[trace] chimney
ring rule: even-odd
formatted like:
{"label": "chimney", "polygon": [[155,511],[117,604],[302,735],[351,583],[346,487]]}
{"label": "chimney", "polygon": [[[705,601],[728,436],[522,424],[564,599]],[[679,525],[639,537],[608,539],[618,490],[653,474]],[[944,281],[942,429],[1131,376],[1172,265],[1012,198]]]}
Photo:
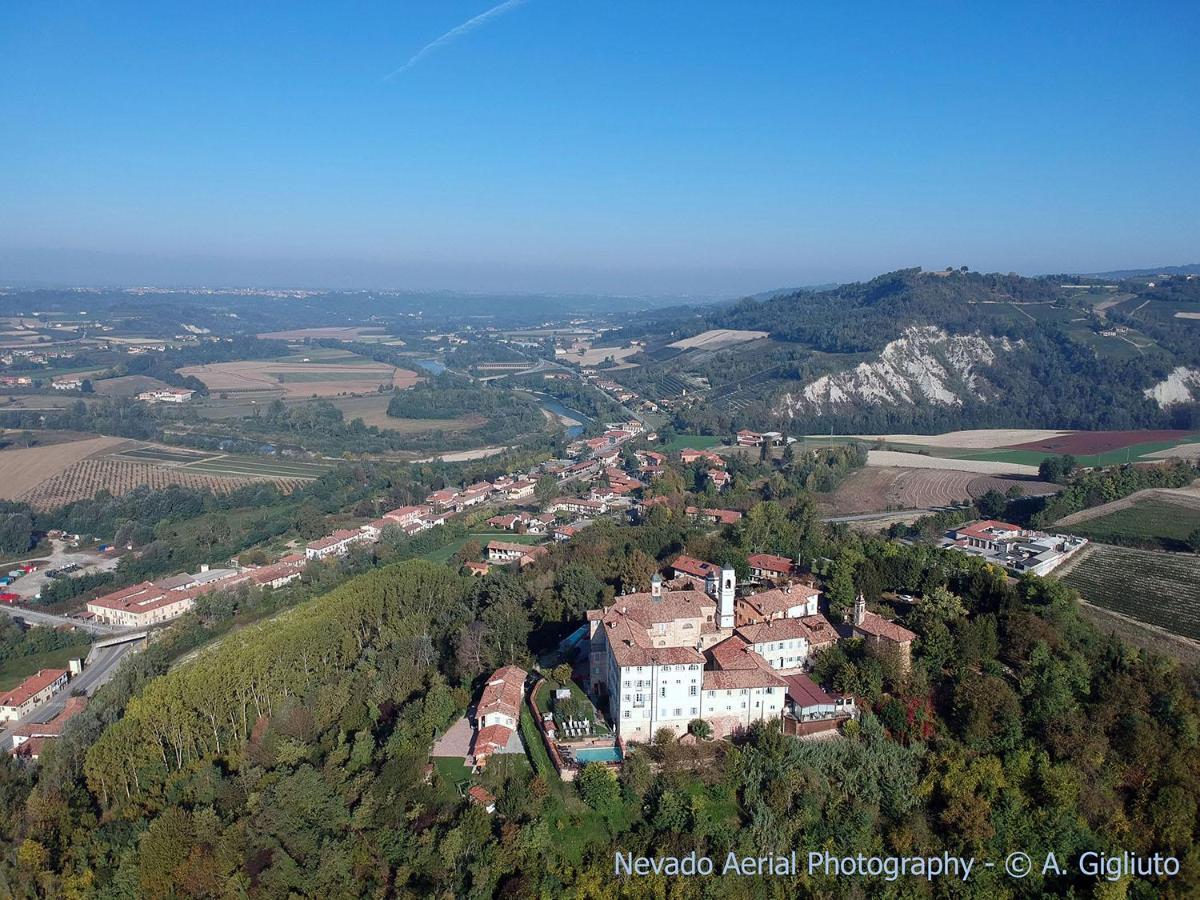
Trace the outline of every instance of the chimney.
{"label": "chimney", "polygon": [[660,602],[662,598],[662,579],[660,574],[655,573],[651,580],[651,594],[653,599]]}
{"label": "chimney", "polygon": [[854,605],[853,618],[853,624],[858,627],[863,623],[866,613],[866,603],[864,595],[860,591]]}

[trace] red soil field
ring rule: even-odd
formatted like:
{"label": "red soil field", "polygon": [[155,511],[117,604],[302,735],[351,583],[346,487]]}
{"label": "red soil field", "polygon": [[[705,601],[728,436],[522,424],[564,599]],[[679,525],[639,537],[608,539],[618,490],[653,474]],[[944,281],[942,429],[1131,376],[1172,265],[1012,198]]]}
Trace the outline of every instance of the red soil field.
{"label": "red soil field", "polygon": [[1182,440],[1194,433],[1182,430],[1134,430],[1130,431],[1105,431],[1091,432],[1081,431],[1043,440],[1007,446],[1003,449],[1035,450],[1058,454],[1087,455],[1107,452],[1149,442]]}

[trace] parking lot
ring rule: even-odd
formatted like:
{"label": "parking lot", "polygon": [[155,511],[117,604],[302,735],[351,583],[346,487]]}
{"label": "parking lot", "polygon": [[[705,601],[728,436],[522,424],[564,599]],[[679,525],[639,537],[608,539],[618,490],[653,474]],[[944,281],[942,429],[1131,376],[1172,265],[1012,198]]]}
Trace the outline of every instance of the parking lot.
{"label": "parking lot", "polygon": [[59,576],[68,577],[92,572],[113,570],[120,558],[87,550],[72,549],[63,541],[54,538],[51,542],[53,548],[50,553],[7,564],[5,569],[16,569],[24,562],[37,562],[37,570],[13,581],[5,590],[18,594],[22,601],[34,598],[50,578],[48,572],[59,571],[72,566],[78,567]]}

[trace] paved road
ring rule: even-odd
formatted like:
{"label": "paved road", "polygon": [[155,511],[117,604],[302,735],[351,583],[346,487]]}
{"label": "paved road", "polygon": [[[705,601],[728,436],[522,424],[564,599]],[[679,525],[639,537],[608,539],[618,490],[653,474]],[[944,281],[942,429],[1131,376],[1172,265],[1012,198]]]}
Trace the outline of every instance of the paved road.
{"label": "paved road", "polygon": [[0,730],[0,752],[7,752],[11,747],[11,729],[13,725],[28,722],[38,723],[49,721],[62,711],[67,700],[73,692],[81,691],[90,697],[100,687],[109,680],[124,657],[139,646],[135,641],[97,650],[91,664],[69,682],[68,687],[15,723],[6,723]]}
{"label": "paved road", "polygon": [[115,635],[127,630],[121,627],[47,613],[23,607],[5,605],[0,605],[0,611],[14,618],[21,619],[31,625],[41,625],[50,626],[69,625],[101,635]]}

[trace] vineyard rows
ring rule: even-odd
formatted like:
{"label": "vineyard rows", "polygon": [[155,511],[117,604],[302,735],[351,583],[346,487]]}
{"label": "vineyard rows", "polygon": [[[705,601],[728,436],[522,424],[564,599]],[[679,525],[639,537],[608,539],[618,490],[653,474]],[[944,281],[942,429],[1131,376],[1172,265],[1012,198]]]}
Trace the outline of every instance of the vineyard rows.
{"label": "vineyard rows", "polygon": [[1200,640],[1200,557],[1193,554],[1157,552],[1096,544],[1092,546],[1085,557],[1062,579],[1089,603],[1150,624],[1191,639]]}
{"label": "vineyard rows", "polygon": [[76,500],[89,498],[102,488],[118,496],[144,485],[157,489],[172,485],[224,493],[246,485],[270,481],[288,493],[309,479],[287,477],[211,474],[178,467],[162,466],[107,457],[82,460],[24,493],[22,499],[39,509],[54,508]]}

